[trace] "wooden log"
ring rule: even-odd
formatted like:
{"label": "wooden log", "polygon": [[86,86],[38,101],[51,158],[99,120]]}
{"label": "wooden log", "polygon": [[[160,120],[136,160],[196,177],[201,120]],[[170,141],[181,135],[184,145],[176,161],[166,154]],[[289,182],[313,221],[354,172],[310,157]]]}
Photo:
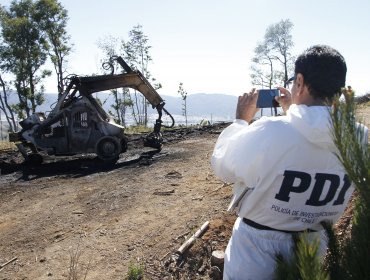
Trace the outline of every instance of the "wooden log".
{"label": "wooden log", "polygon": [[17,261],[17,257],[14,257],[14,258],[7,262],[3,264],[0,264],[0,270],[6,266],[7,265],[15,261],[16,259]]}
{"label": "wooden log", "polygon": [[217,266],[221,268],[222,266],[223,268],[224,260],[224,255],[225,257],[224,251],[218,250],[214,251],[213,250],[211,257],[211,266]]}
{"label": "wooden log", "polygon": [[180,248],[175,252],[180,255],[181,255],[185,252],[195,243],[196,239],[200,237],[208,228],[209,224],[209,221],[206,221],[197,232],[194,233],[187,241],[182,244]]}

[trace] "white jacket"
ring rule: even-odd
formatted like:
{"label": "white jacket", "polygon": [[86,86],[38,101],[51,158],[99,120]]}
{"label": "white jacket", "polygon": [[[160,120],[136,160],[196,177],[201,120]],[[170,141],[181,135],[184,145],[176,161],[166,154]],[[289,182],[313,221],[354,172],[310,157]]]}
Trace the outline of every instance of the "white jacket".
{"label": "white jacket", "polygon": [[[320,222],[324,220],[336,222],[343,212],[354,189],[335,154],[336,148],[332,139],[329,108],[322,106],[292,105],[289,109],[286,116],[276,117],[263,117],[250,125],[242,120],[237,120],[222,132],[216,144],[211,161],[215,174],[225,182],[234,183],[234,195],[232,203],[242,198],[236,209],[239,216],[244,217],[263,225],[282,230],[297,231],[308,229],[321,230]],[[247,188],[247,195],[243,194]]]}

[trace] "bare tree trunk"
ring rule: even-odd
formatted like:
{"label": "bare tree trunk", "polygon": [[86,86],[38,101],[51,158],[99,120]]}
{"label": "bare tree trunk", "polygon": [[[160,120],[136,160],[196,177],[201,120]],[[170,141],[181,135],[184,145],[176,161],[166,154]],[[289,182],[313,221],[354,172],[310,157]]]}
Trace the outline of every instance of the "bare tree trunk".
{"label": "bare tree trunk", "polygon": [[17,126],[16,125],[14,114],[10,106],[9,107],[7,96],[5,84],[0,74],[0,84],[2,88],[3,96],[3,97],[0,95],[1,108],[5,115],[7,121],[9,125],[10,131],[14,132]]}
{"label": "bare tree trunk", "polygon": [[187,102],[185,98],[185,104],[184,102],[185,108],[185,116],[186,126],[188,126],[187,113]]}
{"label": "bare tree trunk", "polygon": [[270,66],[270,71],[271,75],[270,73],[269,85],[269,89],[273,88],[272,87],[272,83],[274,75],[273,68],[273,62],[271,58],[269,58]]}
{"label": "bare tree trunk", "polygon": [[288,75],[288,63],[286,54],[284,54],[284,86],[285,84],[285,83],[288,79],[289,78]]}
{"label": "bare tree trunk", "polygon": [[[52,63],[54,64],[54,69],[57,76],[57,81],[58,97],[58,101],[64,92],[64,85],[63,66],[63,58],[59,51],[58,50],[54,50],[55,55],[57,58],[57,59],[56,63]],[[49,54],[50,58],[52,55],[50,52]]]}
{"label": "bare tree trunk", "polygon": [[17,81],[16,86],[17,95],[19,100],[20,110],[24,110],[26,113],[26,117],[29,117],[30,115],[30,109],[28,106],[28,101],[27,97],[23,96],[21,93],[25,87],[24,82],[25,81],[21,81],[22,84],[18,83]]}
{"label": "bare tree trunk", "polygon": [[[133,102],[132,99],[131,95],[129,93],[129,97],[132,103],[132,114],[136,124],[140,123],[139,122],[138,115],[137,117],[138,113],[136,113],[135,109],[135,105],[137,108],[137,102]],[[135,94],[135,98],[136,100],[136,96]]]}
{"label": "bare tree trunk", "polygon": [[35,113],[36,111],[35,94],[34,79],[34,77],[31,69],[29,72],[30,94],[31,107],[32,113]]}
{"label": "bare tree trunk", "polygon": [[64,91],[64,84],[63,67],[63,57],[58,52],[58,70],[57,74],[58,82],[58,95],[61,96],[63,95]]}
{"label": "bare tree trunk", "polygon": [[112,92],[114,97],[115,103],[114,109],[117,116],[118,123],[121,124],[120,107],[119,103],[119,99],[118,94],[119,94],[117,89],[112,90],[110,91]]}

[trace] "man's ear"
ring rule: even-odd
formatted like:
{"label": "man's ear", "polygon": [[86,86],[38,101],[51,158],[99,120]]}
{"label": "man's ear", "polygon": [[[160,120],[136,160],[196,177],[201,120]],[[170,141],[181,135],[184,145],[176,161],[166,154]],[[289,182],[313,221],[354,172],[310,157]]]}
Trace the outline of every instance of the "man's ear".
{"label": "man's ear", "polygon": [[298,73],[296,77],[296,81],[295,82],[297,91],[297,95],[301,95],[303,93],[304,87],[304,76],[302,74]]}

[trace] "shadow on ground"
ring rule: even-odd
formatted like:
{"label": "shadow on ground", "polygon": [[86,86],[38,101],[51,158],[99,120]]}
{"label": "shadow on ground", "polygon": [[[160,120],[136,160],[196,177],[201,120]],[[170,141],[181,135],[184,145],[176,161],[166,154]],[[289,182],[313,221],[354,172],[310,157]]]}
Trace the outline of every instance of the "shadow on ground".
{"label": "shadow on ground", "polygon": [[126,167],[135,166],[135,164],[144,165],[150,165],[154,159],[164,155],[156,150],[144,152],[131,159],[119,159],[118,162],[105,162],[96,157],[92,157],[65,159],[65,158],[50,162],[46,162],[38,165],[25,162],[18,163],[10,162],[0,162],[1,175],[6,175],[14,173],[20,173],[18,180],[24,180],[28,181],[44,177],[59,176],[63,175],[76,178],[90,175],[99,172],[106,172]]}

